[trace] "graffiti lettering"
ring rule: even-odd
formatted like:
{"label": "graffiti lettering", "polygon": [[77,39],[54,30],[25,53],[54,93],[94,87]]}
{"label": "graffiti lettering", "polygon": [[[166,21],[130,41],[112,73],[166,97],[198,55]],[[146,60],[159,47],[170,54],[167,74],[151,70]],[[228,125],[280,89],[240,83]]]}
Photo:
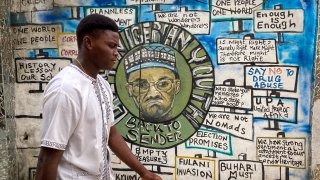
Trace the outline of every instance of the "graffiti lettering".
{"label": "graffiti lettering", "polygon": [[64,57],[77,58],[78,53],[77,38],[75,33],[58,33],[58,45],[59,55],[60,57]]}
{"label": "graffiti lettering", "polygon": [[42,3],[45,4],[45,0],[21,0],[21,4],[25,6],[31,4],[38,4]]}
{"label": "graffiti lettering", "polygon": [[256,171],[256,167],[255,163],[254,165],[247,164],[249,165],[245,165],[241,163],[233,164],[222,163],[220,164],[221,169],[219,170],[224,171],[228,169],[233,169],[237,171]]}
{"label": "graffiti lettering", "polygon": [[223,133],[217,131],[200,128],[193,136],[189,138],[189,139],[186,143],[186,147],[189,148],[198,148],[205,149],[226,154],[232,154],[231,149],[230,143],[231,143],[230,135]]}
{"label": "graffiti lettering", "polygon": [[90,10],[90,14],[134,14],[134,9],[124,8],[96,8],[98,9],[91,8]]}
{"label": "graffiti lettering", "polygon": [[177,169],[177,175],[180,175],[189,176],[187,175],[203,177],[207,179],[213,178],[213,175],[211,171],[206,172],[204,171],[199,170],[195,168],[189,168],[185,169]]}
{"label": "graffiti lettering", "polygon": [[86,15],[93,14],[99,14],[107,16],[113,19],[117,24],[120,28],[129,26],[135,23],[136,19],[136,10],[135,8],[117,7],[107,7],[99,8],[87,7],[89,8],[85,8],[85,11]]}
{"label": "graffiti lettering", "polygon": [[295,168],[305,168],[305,157],[306,155],[305,138],[296,138],[292,139],[288,138],[257,138],[257,156],[260,162],[266,163],[266,165],[275,166],[275,165],[279,166],[283,166]]}
{"label": "graffiti lettering", "polygon": [[228,39],[222,38],[217,40],[217,55],[219,64],[235,63],[258,62],[277,62],[277,53],[276,44],[275,40],[257,39]]}
{"label": "graffiti lettering", "polygon": [[73,42],[73,43],[77,41],[77,40],[76,36],[64,36],[61,38],[62,42],[67,42],[68,43]]}
{"label": "graffiti lettering", "polygon": [[250,99],[252,98],[252,90],[247,88],[240,87],[236,87],[224,86],[216,85],[214,91],[214,96],[212,102],[213,105],[218,106],[236,107],[238,108],[251,109],[252,104],[251,103]]}
{"label": "graffiti lettering", "polygon": [[181,137],[181,133],[180,131],[181,125],[179,121],[173,121],[168,124],[164,125],[160,124],[156,124],[142,121],[140,121],[132,116],[126,123],[127,128],[129,128],[128,132],[127,137],[130,141],[137,142],[143,144],[156,144],[163,145],[169,142],[170,142],[180,141],[184,139]]}
{"label": "graffiti lettering", "polygon": [[167,164],[168,162],[168,151],[164,150],[148,149],[141,147],[143,148],[136,148],[135,153],[135,154],[139,161],[146,163],[161,164]]}
{"label": "graffiti lettering", "polygon": [[115,173],[115,179],[118,180],[140,180],[141,179],[140,176],[136,175],[121,174]]}
{"label": "graffiti lettering", "polygon": [[40,33],[40,32],[44,33],[51,32],[56,32],[56,28],[52,26],[51,27],[47,26],[34,26],[32,27],[31,28],[31,32],[35,32]]}
{"label": "graffiti lettering", "polygon": [[220,6],[221,7],[226,6],[230,6],[231,4],[231,0],[217,0],[215,3],[216,6]]}
{"label": "graffiti lettering", "polygon": [[187,159],[181,158],[179,160],[179,165],[187,165],[201,167],[210,167],[210,163],[205,161],[199,161],[195,159],[193,159],[185,158]]}
{"label": "graffiti lettering", "polygon": [[261,97],[254,97],[253,114],[254,112],[255,117],[259,118],[270,119],[276,119],[280,121],[283,121],[295,123],[296,121],[296,99],[285,98],[281,98]]}
{"label": "graffiti lettering", "polygon": [[56,40],[55,38],[57,37],[49,35],[43,35],[45,36],[35,37],[31,37],[31,42],[32,46],[34,44],[36,44],[40,42],[44,43],[51,42],[55,42]]}
{"label": "graffiti lettering", "polygon": [[[271,89],[286,90],[295,91],[296,87],[295,87],[298,69],[295,67],[289,67],[277,66],[279,67],[273,66],[267,67],[251,66],[247,66],[246,69],[246,85],[252,86],[255,89]],[[292,83],[289,82],[291,81]]]}
{"label": "graffiti lettering", "polygon": [[247,5],[253,6],[257,5],[256,2],[256,0],[235,0],[234,3],[236,6],[240,6],[244,5],[245,6],[249,6]]}
{"label": "graffiti lettering", "polygon": [[293,17],[293,15],[289,10],[287,13],[288,13],[286,17],[286,12],[285,11],[270,11],[262,12],[264,11],[259,11],[258,13],[257,11],[256,17],[259,18],[272,16],[270,17],[277,17],[281,19],[285,19],[288,15],[289,18],[290,16]]}
{"label": "graffiti lettering", "polygon": [[78,50],[72,49],[61,49],[61,51],[59,55],[63,57],[76,57],[78,54]]}
{"label": "graffiti lettering", "polygon": [[189,31],[193,34],[209,34],[209,29],[210,25],[209,18],[209,12],[193,11],[189,11],[184,8],[181,8],[180,11],[176,12],[170,12],[156,13],[156,20],[159,21],[172,23],[177,25],[188,30]]}
{"label": "graffiti lettering", "polygon": [[196,178],[213,179],[214,175],[214,161],[205,159],[194,158],[186,157],[181,157],[177,156],[176,161],[176,177],[180,177],[177,179],[183,179],[183,177],[193,176],[193,178]]}
{"label": "graffiti lettering", "polygon": [[10,12],[24,12],[41,11],[53,9],[53,0],[19,0],[11,3],[12,7],[10,10],[12,11]]}
{"label": "graffiti lettering", "polygon": [[57,41],[57,33],[58,33],[62,31],[62,26],[58,24],[51,24],[49,25],[32,25],[14,26],[12,27],[13,37],[13,41],[16,49],[22,48],[26,48],[30,49],[33,48],[37,48],[41,46],[49,48],[56,48],[57,46],[56,39]]}
{"label": "graffiti lettering", "polygon": [[229,160],[223,160],[219,161],[219,169],[220,173],[219,176],[221,180],[224,179],[233,179],[231,178],[240,179],[248,179],[259,180],[263,179],[263,175],[264,171],[263,170],[263,166],[261,162],[251,161],[230,160]]}
{"label": "graffiti lettering", "polygon": [[[131,49],[138,45],[148,42],[153,43],[158,43],[165,42],[165,44],[176,48],[176,50],[180,52],[182,51],[191,43],[192,37],[188,34],[186,38],[186,33],[182,30],[175,26],[167,24],[163,24],[159,22],[154,22],[152,23],[144,23],[142,27],[142,29],[140,25],[133,25],[128,28],[124,30],[126,40],[128,41],[128,44],[123,45],[128,49]],[[147,34],[146,34],[142,32],[147,32]]]}
{"label": "graffiti lettering", "polygon": [[62,68],[69,64],[71,62],[69,61],[64,60],[46,59],[38,59],[30,60],[22,59],[17,59],[16,62],[17,78],[17,82],[47,82],[52,79],[53,76],[57,73],[62,70]]}
{"label": "graffiti lettering", "polygon": [[294,9],[290,10],[263,10],[255,11],[255,23],[254,27],[255,31],[260,32],[301,32],[303,31],[304,19],[303,10],[297,9]]}
{"label": "graffiti lettering", "polygon": [[206,118],[205,119],[205,123],[207,126],[216,128],[225,132],[231,133],[232,135],[243,138],[252,140],[253,136],[253,119],[252,115],[248,114],[241,114],[222,112],[209,112]]}
{"label": "graffiti lettering", "polygon": [[219,149],[226,150],[229,148],[228,145],[228,143],[214,142],[207,140],[202,139],[198,139],[190,138],[189,141],[189,145],[192,146],[204,146],[210,148],[215,148]]}

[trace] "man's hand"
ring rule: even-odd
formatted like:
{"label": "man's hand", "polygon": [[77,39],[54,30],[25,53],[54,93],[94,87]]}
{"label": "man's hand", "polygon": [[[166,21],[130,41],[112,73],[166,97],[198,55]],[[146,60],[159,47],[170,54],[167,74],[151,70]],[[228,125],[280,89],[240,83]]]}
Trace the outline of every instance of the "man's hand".
{"label": "man's hand", "polygon": [[161,180],[163,179],[159,176],[149,171],[148,170],[145,174],[141,175],[141,179],[144,180]]}

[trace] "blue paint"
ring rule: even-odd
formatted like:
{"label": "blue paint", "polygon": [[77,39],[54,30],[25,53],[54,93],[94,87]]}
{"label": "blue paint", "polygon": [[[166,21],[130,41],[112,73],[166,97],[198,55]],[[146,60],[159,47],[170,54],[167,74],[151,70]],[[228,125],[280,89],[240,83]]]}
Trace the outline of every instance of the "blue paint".
{"label": "blue paint", "polygon": [[63,23],[62,19],[70,19],[72,17],[71,12],[71,8],[56,8],[52,11],[39,11],[34,13],[34,15],[38,21],[45,23],[50,23],[61,22]]}
{"label": "blue paint", "polygon": [[295,125],[289,124],[282,124],[281,127],[282,131],[286,133],[301,132],[305,132],[303,133],[310,134],[311,132],[311,128],[310,124],[303,123],[299,121],[298,120],[298,124],[293,124]]}
{"label": "blue paint", "polygon": [[26,14],[22,13],[11,13],[10,16],[11,25],[15,25],[24,24],[28,23],[27,16]]}

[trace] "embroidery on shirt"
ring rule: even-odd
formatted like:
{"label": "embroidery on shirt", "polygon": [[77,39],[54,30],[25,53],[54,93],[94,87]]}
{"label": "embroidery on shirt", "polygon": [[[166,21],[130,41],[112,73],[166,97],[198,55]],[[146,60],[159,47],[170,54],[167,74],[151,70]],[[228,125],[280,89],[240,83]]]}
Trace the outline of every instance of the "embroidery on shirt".
{"label": "embroidery on shirt", "polygon": [[93,85],[96,96],[100,104],[102,103],[101,100],[99,93],[100,95],[100,91],[98,85],[96,81],[92,81],[92,85]]}
{"label": "embroidery on shirt", "polygon": [[102,130],[102,144],[103,160],[104,162],[102,175],[103,179],[109,180],[110,179],[109,164],[109,152],[107,148],[107,143],[108,141],[107,136],[107,132],[106,132],[109,120],[110,114],[110,108],[109,99],[106,93],[105,89],[98,78],[97,79],[97,83],[94,84],[95,88],[97,91],[98,98],[100,102],[102,114],[102,125],[103,123]]}
{"label": "embroidery on shirt", "polygon": [[108,121],[104,122],[107,124],[105,125],[109,125],[109,120],[112,109],[111,111],[111,107],[108,95],[107,96],[108,91],[107,93],[105,87],[104,89],[100,81],[99,82],[100,86],[102,90],[102,92],[103,100],[105,104],[102,105],[105,105],[106,111],[107,109],[106,116],[107,117],[106,120]]}
{"label": "embroidery on shirt", "polygon": [[45,140],[42,140],[41,143],[41,145],[43,145],[47,147],[55,148],[56,149],[65,150],[66,146],[65,144],[60,144],[58,143]]}

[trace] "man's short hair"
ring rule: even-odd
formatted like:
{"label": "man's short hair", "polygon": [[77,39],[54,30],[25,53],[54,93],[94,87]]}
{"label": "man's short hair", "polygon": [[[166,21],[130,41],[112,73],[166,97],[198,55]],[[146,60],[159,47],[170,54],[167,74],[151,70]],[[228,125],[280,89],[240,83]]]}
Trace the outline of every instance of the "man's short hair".
{"label": "man's short hair", "polygon": [[85,35],[92,33],[97,30],[110,30],[116,32],[118,32],[118,27],[116,23],[110,18],[99,14],[92,14],[83,18],[78,25],[76,31],[77,41],[78,47],[79,49],[82,45],[82,41]]}

